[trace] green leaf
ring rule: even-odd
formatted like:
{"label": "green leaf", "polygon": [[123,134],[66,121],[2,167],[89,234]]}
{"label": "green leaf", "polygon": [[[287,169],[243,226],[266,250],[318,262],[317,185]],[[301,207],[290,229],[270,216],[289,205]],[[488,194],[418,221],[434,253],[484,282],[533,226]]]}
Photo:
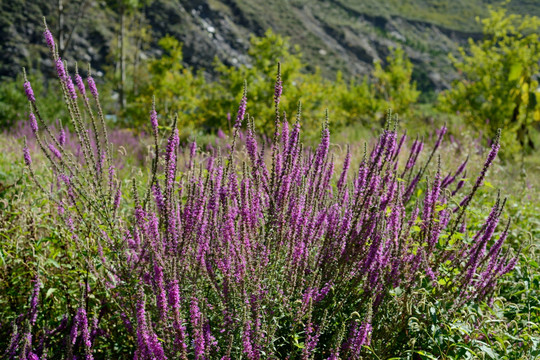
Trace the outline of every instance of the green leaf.
{"label": "green leaf", "polygon": [[417,350],[419,351],[415,351],[416,354],[421,355],[423,359],[425,358],[434,360],[438,360],[436,359],[438,358],[431,354],[421,350]]}
{"label": "green leaf", "polygon": [[498,359],[497,355],[495,353],[492,349],[491,347],[490,347],[486,344],[482,342],[479,342],[479,347],[482,351],[483,353],[487,355],[492,359]]}
{"label": "green leaf", "polygon": [[49,288],[46,293],[46,294],[45,298],[49,298],[52,294],[52,293],[56,291],[56,288]]}
{"label": "green leaf", "polygon": [[508,81],[514,81],[519,79],[521,75],[523,67],[522,68],[522,64],[518,63],[514,63],[511,67],[508,76]]}

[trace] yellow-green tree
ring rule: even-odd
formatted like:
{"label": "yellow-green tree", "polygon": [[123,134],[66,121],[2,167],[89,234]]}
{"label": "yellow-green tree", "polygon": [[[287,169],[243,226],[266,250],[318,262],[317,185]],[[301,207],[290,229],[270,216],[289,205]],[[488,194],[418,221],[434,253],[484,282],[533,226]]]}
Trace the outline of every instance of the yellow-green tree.
{"label": "yellow-green tree", "polygon": [[482,41],[476,42],[469,40],[470,50],[460,49],[461,58],[450,57],[462,78],[455,81],[451,89],[441,94],[439,98],[441,108],[446,111],[459,112],[465,121],[485,133],[488,138],[492,138],[497,128],[503,128],[502,145],[507,153],[535,148],[530,134],[534,125],[540,121],[540,93],[538,87],[538,79],[540,55],[540,41],[539,36],[540,18],[533,16],[509,15],[505,9],[490,10],[490,16],[482,20],[484,37]]}
{"label": "yellow-green tree", "polygon": [[263,37],[251,37],[248,53],[250,60],[250,64],[237,67],[230,67],[216,60],[216,69],[219,75],[218,83],[214,86],[213,96],[208,98],[209,104],[204,110],[213,113],[206,118],[213,118],[216,125],[223,124],[224,112],[235,112],[241,96],[244,79],[248,86],[248,111],[255,119],[256,125],[261,130],[270,134],[274,125],[274,109],[273,105],[274,85],[278,61],[282,64],[281,80],[283,87],[283,95],[280,107],[282,111],[286,111],[289,117],[294,116],[299,101],[303,103],[304,113],[304,121],[303,126],[308,129],[318,129],[324,116],[324,109],[330,106],[330,100],[327,95],[331,93],[332,83],[322,78],[319,71],[311,74],[305,72],[305,65],[302,61],[299,47],[291,45],[288,38],[283,37],[268,30]]}
{"label": "yellow-green tree", "polygon": [[[298,47],[290,44],[288,39],[268,30],[263,38],[253,37],[248,54],[252,60],[250,66],[230,67],[218,62],[216,68],[220,75],[219,82],[220,86],[219,93],[209,99],[213,105],[206,107],[206,111],[216,111],[223,112],[223,108],[234,109],[239,100],[245,79],[248,84],[248,111],[255,116],[256,124],[269,134],[273,125],[274,113],[272,101],[277,62],[282,62],[282,81],[284,90],[281,109],[286,111],[289,117],[295,113],[298,103],[302,101],[303,113],[303,126],[307,133],[316,134],[324,117],[325,109],[329,109],[333,130],[345,125],[365,124],[374,120],[382,119],[389,107],[401,115],[410,114],[412,104],[416,103],[420,92],[416,90],[416,85],[412,80],[412,65],[401,47],[392,48],[385,67],[379,62],[376,63],[372,78],[352,79],[347,83],[339,72],[335,81],[325,79],[317,69],[314,73],[307,72]],[[206,118],[219,119],[219,112]],[[216,106],[216,98],[220,100],[221,106]]]}
{"label": "yellow-green tree", "polygon": [[283,95],[280,104],[280,111],[285,111],[289,119],[294,118],[300,101],[303,109],[302,124],[304,134],[316,136],[324,119],[325,109],[330,109],[330,122],[335,131],[341,126],[363,124],[382,119],[387,109],[391,108],[402,115],[410,112],[410,105],[416,102],[419,94],[415,84],[411,82],[412,66],[400,47],[392,50],[387,67],[377,63],[372,78],[352,79],[346,82],[339,72],[335,81],[324,78],[319,70],[308,72],[298,46],[293,46],[287,38],[268,30],[264,37],[251,37],[248,53],[250,63],[237,66],[229,66],[216,59],[215,66],[216,80],[206,83],[203,76],[182,65],[182,55],[181,44],[173,38],[165,37],[159,43],[165,52],[161,58],[149,60],[145,71],[139,75],[139,89],[128,105],[128,118],[145,119],[154,94],[161,114],[179,113],[185,130],[191,132],[202,132],[219,128],[225,129],[230,125],[227,121],[228,112],[234,119],[246,81],[248,89],[248,113],[253,116],[258,130],[270,135],[273,131],[275,116],[273,99],[277,64],[281,63],[281,76]]}
{"label": "yellow-green tree", "polygon": [[[184,66],[182,62],[183,56],[181,43],[173,37],[167,36],[158,41],[164,52],[161,58],[148,60],[145,71],[140,74],[138,93],[128,106],[127,114],[129,119],[134,119],[147,123],[153,95],[156,99],[156,104],[160,114],[166,115],[179,114],[183,129],[187,130],[204,123],[205,111],[201,110],[201,106],[208,95],[206,84],[203,76]],[[132,123],[134,127],[142,124]]]}
{"label": "yellow-green tree", "polygon": [[387,58],[387,65],[384,69],[380,61],[376,61],[373,76],[373,93],[378,103],[373,110],[384,113],[390,107],[394,112],[401,115],[410,114],[412,110],[411,105],[417,102],[420,92],[416,88],[416,84],[412,79],[413,65],[406,56],[402,48],[399,46],[391,49],[391,53]]}

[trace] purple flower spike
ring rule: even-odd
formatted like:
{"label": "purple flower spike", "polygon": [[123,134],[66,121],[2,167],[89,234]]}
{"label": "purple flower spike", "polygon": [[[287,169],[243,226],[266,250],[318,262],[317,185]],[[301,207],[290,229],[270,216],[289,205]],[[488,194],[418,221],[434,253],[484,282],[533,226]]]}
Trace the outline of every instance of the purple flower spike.
{"label": "purple flower spike", "polygon": [[66,78],[66,74],[63,62],[61,58],[58,58],[56,61],[56,68],[58,76],[61,80],[64,80]]}
{"label": "purple flower spike", "polygon": [[64,146],[66,142],[66,134],[64,129],[62,128],[61,128],[59,136],[58,141],[61,146]]}
{"label": "purple flower spike", "polygon": [[67,82],[67,86],[70,97],[75,100],[76,98],[77,100],[77,95],[74,84],[71,77],[69,76],[67,77],[66,78]]}
{"label": "purple flower spike", "polygon": [[74,317],[73,322],[72,328],[71,329],[70,338],[71,344],[75,345],[78,336],[79,326],[80,321],[79,316],[79,312],[77,312]]}
{"label": "purple flower spike", "polygon": [[276,106],[279,105],[281,96],[282,94],[282,82],[280,81],[278,82],[276,82],[275,90],[274,99]]}
{"label": "purple flower spike", "polygon": [[217,134],[218,138],[223,139],[227,138],[226,137],[226,136],[222,129],[220,127],[217,132]]}
{"label": "purple flower spike", "polygon": [[146,316],[145,303],[144,294],[141,289],[139,292],[136,311],[137,323],[137,338],[139,351],[143,354],[142,358],[147,358],[148,352],[148,348],[150,337],[147,325]]}
{"label": "purple flower spike", "polygon": [[87,315],[85,309],[81,307],[78,312],[79,318],[79,322],[81,330],[81,333],[86,352],[86,360],[92,360],[93,358],[91,351],[92,344],[89,331]]}
{"label": "purple flower spike", "polygon": [[198,305],[198,301],[196,297],[192,297],[190,307],[191,324],[193,328],[194,345],[195,355],[195,359],[200,360],[204,359],[205,349],[205,339],[202,330],[202,316]]}
{"label": "purple flower spike", "polygon": [[193,167],[196,154],[197,150],[197,145],[196,141],[193,141],[190,145],[190,155],[189,168],[192,169]]}
{"label": "purple flower spike", "polygon": [[41,283],[37,274],[34,280],[34,287],[32,296],[30,304],[30,322],[33,326],[35,324],[37,317],[37,311],[39,296],[40,289]]}
{"label": "purple flower spike", "polygon": [[150,115],[151,123],[154,134],[155,135],[157,136],[158,130],[158,124],[157,113],[155,109],[155,107],[153,107],[151,112]]}
{"label": "purple flower spike", "polygon": [[240,128],[244,118],[247,105],[247,98],[244,90],[244,94],[241,100],[238,111],[236,121],[234,127],[236,128]]}
{"label": "purple flower spike", "polygon": [[36,102],[33,90],[29,81],[25,81],[24,83],[24,87],[25,91],[27,97],[30,102]]}
{"label": "purple flower spike", "polygon": [[338,189],[342,189],[344,186],[346,182],[347,173],[350,166],[350,158],[351,156],[350,152],[350,148],[347,148],[347,153],[344,161],[342,173],[341,174],[337,184]]}
{"label": "purple flower spike", "polygon": [[84,97],[86,93],[86,91],[84,83],[82,77],[77,73],[75,76],[75,82],[81,95]]}
{"label": "purple flower spike", "polygon": [[157,263],[154,267],[154,279],[157,292],[156,296],[157,300],[157,305],[160,313],[160,317],[164,322],[168,311],[167,300],[167,296],[165,290],[163,278],[163,270]]}
{"label": "purple flower spike", "polygon": [[87,81],[90,91],[94,98],[98,98],[99,94],[94,80],[92,77],[93,76],[88,76],[87,79]]}
{"label": "purple flower spike", "polygon": [[117,210],[119,207],[120,202],[121,198],[121,189],[119,185],[116,191],[113,206],[114,210]]}
{"label": "purple flower spike", "polygon": [[54,53],[55,45],[54,39],[52,34],[48,28],[46,28],[43,34],[47,44],[51,52]]}
{"label": "purple flower spike", "polygon": [[62,154],[60,152],[53,144],[49,144],[49,149],[53,154],[56,158],[60,159],[62,158]]}
{"label": "purple flower spike", "polygon": [[30,122],[30,126],[34,134],[36,134],[38,131],[38,126],[37,121],[35,115],[31,112],[30,111],[29,118]]}
{"label": "purple flower spike", "polygon": [[23,149],[23,153],[25,164],[28,166],[30,166],[32,161],[31,162],[31,158],[29,150],[27,146],[26,145]]}

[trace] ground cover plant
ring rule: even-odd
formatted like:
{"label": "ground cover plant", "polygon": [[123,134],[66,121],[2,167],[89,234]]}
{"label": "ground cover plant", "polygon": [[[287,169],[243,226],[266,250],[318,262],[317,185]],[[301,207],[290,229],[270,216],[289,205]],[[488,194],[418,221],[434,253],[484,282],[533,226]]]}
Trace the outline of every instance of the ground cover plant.
{"label": "ground cover plant", "polygon": [[[520,254],[503,245],[513,228],[502,216],[507,200],[491,196],[489,213],[471,212],[499,150],[499,134],[493,139],[492,146],[473,177],[464,175],[471,163],[466,159],[449,173],[444,170],[445,157],[439,154],[447,127],[438,128],[430,151],[420,138],[413,141],[398,133],[397,120],[390,114],[381,135],[360,151],[349,148],[338,157],[330,151],[330,115],[322,123],[320,143],[312,149],[301,142],[302,113],[300,104],[293,122],[279,109],[283,90],[279,67],[274,88],[274,134],[269,138],[257,136],[253,118],[249,113],[247,85],[241,99],[228,146],[200,150],[195,141],[180,149],[181,119],[173,118],[170,124],[151,106],[150,121],[154,143],[150,154],[152,161],[143,174],[119,172],[100,102],[100,95],[90,72],[85,83],[77,70],[73,77],[57,54],[53,37],[47,29],[44,34],[54,60],[73,133],[54,131],[42,117],[29,80],[23,83],[30,106],[28,120],[37,151],[31,153],[26,141],[21,155],[48,208],[48,240],[35,232],[28,235],[35,251],[43,240],[54,246],[59,264],[32,261],[32,251],[27,251],[24,279],[33,278],[30,293],[18,296],[28,300],[27,311],[2,319],[2,347],[6,358],[264,359],[345,359],[425,356],[472,357],[483,351],[528,351],[530,345],[491,350],[482,336],[470,329],[490,317],[481,313],[507,304],[499,298],[499,281],[517,265]],[[444,326],[455,319],[469,332],[461,338]],[[49,170],[36,172],[35,156],[47,161]],[[49,277],[45,270],[54,267],[66,270]],[[516,334],[516,342],[531,341]]]}

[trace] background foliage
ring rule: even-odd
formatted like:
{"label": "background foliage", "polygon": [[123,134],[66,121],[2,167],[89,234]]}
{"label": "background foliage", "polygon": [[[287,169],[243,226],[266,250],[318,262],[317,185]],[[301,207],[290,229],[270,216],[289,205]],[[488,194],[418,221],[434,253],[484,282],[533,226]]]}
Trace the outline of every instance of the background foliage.
{"label": "background foliage", "polygon": [[534,150],[536,146],[534,141],[540,120],[540,89],[538,79],[540,68],[540,40],[538,33],[540,26],[540,18],[536,17],[509,14],[503,9],[490,11],[490,16],[482,21],[485,39],[477,43],[470,40],[469,49],[460,48],[461,58],[452,57],[454,65],[462,77],[455,81],[453,87],[440,96],[441,108],[445,111],[458,111],[465,122],[488,136],[492,136],[498,128],[504,129],[503,144],[509,151]]}

